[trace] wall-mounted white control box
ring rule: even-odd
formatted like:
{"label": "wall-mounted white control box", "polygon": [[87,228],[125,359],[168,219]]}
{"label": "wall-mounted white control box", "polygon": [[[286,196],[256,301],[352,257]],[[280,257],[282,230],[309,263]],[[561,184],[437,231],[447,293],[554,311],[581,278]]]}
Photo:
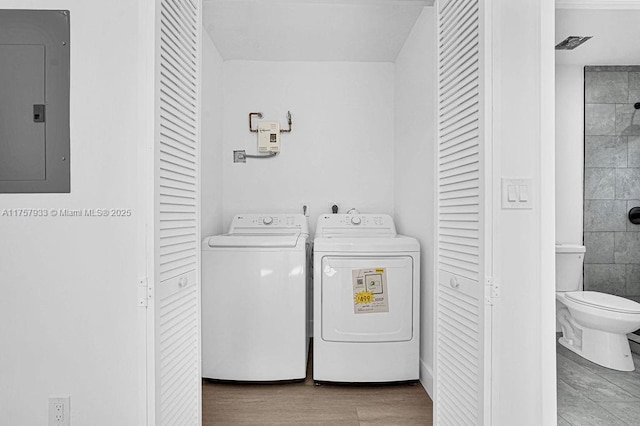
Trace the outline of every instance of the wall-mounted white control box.
{"label": "wall-mounted white control box", "polygon": [[502,209],[533,209],[533,203],[532,196],[533,191],[532,184],[532,179],[528,178],[502,178]]}
{"label": "wall-mounted white control box", "polygon": [[280,124],[277,122],[271,122],[263,121],[258,123],[258,153],[276,153],[280,151]]}

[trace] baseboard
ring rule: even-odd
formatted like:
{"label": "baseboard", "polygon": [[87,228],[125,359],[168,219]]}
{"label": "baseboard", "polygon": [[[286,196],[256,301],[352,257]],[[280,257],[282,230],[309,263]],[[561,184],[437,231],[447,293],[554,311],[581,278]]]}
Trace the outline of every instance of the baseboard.
{"label": "baseboard", "polygon": [[433,379],[433,374],[431,369],[420,359],[420,382],[423,387],[433,402],[434,398]]}

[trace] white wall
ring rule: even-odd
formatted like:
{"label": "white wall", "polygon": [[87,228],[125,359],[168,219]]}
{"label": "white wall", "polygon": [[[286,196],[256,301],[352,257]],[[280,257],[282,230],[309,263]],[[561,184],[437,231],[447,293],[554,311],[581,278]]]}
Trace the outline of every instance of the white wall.
{"label": "white wall", "polygon": [[566,65],[556,64],[556,75],[556,242],[566,244],[583,244],[583,184],[584,162],[584,80],[583,65]]}
{"label": "white wall", "polygon": [[203,30],[202,97],[202,116],[201,177],[202,181],[201,194],[201,238],[222,233],[222,175],[223,153],[222,149],[223,131],[223,85],[222,74],[223,62],[216,46],[207,32]]}
{"label": "white wall", "polygon": [[395,215],[398,232],[418,238],[421,247],[421,347],[420,352],[421,364],[421,381],[430,394],[433,395],[433,334],[434,314],[433,310],[434,292],[434,214],[435,124],[435,86],[436,82],[435,67],[435,10],[429,6],[422,13],[418,19],[395,62],[395,141],[394,150],[396,174],[394,179]]}
{"label": "white wall", "polygon": [[136,288],[138,276],[136,242],[138,229],[136,225],[142,213],[138,207],[139,123],[138,85],[141,78],[137,43],[138,29],[137,3],[126,0],[91,2],[79,0],[4,0],[2,8],[38,9],[69,9],[71,14],[71,129],[71,194],[0,194],[0,209],[25,208],[52,209],[114,208],[133,209],[129,218],[54,217],[38,218],[0,216],[0,280],[2,291],[0,299],[0,401],[1,424],[9,425],[47,425],[48,396],[71,396],[71,425],[137,425],[141,398],[137,360],[140,347]]}
{"label": "white wall", "polygon": [[[301,212],[301,203],[310,205],[309,223],[313,230],[319,214],[330,212],[330,203],[340,202],[343,213],[353,206],[363,212],[393,213],[393,127],[394,120],[393,63],[274,62],[224,61],[223,190],[223,209],[225,230],[234,214],[257,212]],[[245,164],[233,163],[232,150],[246,150],[248,154],[257,154],[257,135],[248,131],[248,112],[264,112],[264,120],[278,121],[286,128],[285,116],[288,109],[293,114],[293,132],[282,135],[281,152],[278,157],[267,159],[248,159]]]}

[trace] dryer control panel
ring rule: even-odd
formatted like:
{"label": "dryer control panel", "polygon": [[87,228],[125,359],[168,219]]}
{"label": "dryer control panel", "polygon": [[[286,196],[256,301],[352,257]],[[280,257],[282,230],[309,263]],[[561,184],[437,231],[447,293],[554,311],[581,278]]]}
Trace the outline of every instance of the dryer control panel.
{"label": "dryer control panel", "polygon": [[330,237],[351,236],[365,236],[388,237],[393,237],[397,235],[395,225],[391,216],[384,214],[326,214],[319,217],[316,229],[316,236]]}

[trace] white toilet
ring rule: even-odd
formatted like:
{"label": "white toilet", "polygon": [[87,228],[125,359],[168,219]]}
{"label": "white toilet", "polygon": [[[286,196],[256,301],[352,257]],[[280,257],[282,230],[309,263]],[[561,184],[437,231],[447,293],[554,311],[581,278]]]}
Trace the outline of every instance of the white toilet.
{"label": "white toilet", "polygon": [[557,308],[556,317],[561,327],[563,335],[559,340],[562,345],[594,363],[619,371],[634,371],[634,365],[626,335],[640,328],[640,304],[628,299],[604,293],[580,290],[580,285],[585,247],[577,245],[556,245],[556,290]]}

